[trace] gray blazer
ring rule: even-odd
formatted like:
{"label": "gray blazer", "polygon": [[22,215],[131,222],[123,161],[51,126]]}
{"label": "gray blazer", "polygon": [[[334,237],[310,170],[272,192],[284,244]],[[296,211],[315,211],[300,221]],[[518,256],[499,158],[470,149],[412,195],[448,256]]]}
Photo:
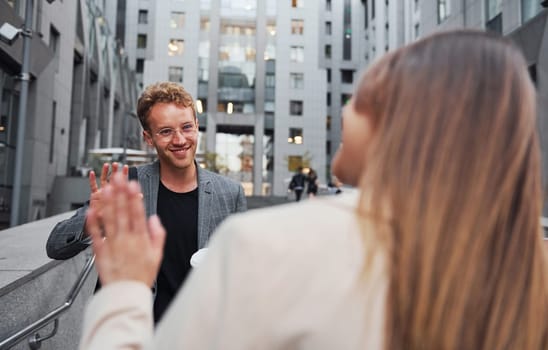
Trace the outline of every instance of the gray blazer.
{"label": "gray blazer", "polygon": [[[230,214],[245,211],[247,207],[243,187],[235,181],[206,170],[197,165],[198,172],[198,249],[205,247],[211,235],[217,226]],[[47,255],[54,259],[67,259],[72,257],[89,246],[90,240],[83,232],[88,204],[77,210],[75,214],[69,219],[59,222],[53,229],[46,244]],[[144,200],[147,216],[156,214],[160,174],[159,161],[137,167],[138,180],[144,196]]]}

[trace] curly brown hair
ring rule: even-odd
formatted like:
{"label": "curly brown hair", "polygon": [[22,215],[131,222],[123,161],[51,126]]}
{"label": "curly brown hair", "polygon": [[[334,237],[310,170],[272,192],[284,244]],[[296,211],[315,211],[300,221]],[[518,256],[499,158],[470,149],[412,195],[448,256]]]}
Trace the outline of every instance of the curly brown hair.
{"label": "curly brown hair", "polygon": [[147,121],[151,108],[157,103],[172,103],[182,107],[191,107],[195,118],[196,118],[196,110],[193,98],[188,91],[184,89],[181,85],[171,82],[159,82],[150,85],[145,89],[139,98],[137,104],[137,114],[144,130],[148,130],[148,125]]}

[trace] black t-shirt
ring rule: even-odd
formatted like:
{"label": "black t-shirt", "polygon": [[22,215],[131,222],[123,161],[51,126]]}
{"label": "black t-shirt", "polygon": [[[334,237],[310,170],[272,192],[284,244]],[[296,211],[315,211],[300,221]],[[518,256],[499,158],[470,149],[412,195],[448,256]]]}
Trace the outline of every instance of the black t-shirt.
{"label": "black t-shirt", "polygon": [[160,181],[157,204],[157,213],[167,232],[163,259],[157,279],[157,293],[154,305],[154,322],[158,322],[176,294],[190,270],[190,258],[198,249],[197,231],[198,219],[198,189],[185,193],[177,193],[168,189]]}

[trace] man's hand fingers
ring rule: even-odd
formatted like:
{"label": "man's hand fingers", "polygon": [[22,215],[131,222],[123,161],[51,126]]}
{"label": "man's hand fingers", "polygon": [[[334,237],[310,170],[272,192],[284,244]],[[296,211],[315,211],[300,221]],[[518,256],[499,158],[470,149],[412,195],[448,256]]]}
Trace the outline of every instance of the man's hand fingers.
{"label": "man's hand fingers", "polygon": [[102,169],[100,180],[101,189],[102,188],[108,183],[108,174],[110,166],[110,164],[108,163],[104,163]]}
{"label": "man's hand fingers", "polygon": [[129,167],[128,165],[124,165],[122,168],[122,174],[123,174],[125,178],[127,178],[129,173]]}
{"label": "man's hand fingers", "polygon": [[113,162],[112,165],[112,170],[110,175],[114,174],[118,172],[119,164],[118,162]]}
{"label": "man's hand fingers", "polygon": [[98,189],[96,181],[96,176],[94,171],[92,169],[89,174],[89,181],[90,189],[92,194],[98,191]]}

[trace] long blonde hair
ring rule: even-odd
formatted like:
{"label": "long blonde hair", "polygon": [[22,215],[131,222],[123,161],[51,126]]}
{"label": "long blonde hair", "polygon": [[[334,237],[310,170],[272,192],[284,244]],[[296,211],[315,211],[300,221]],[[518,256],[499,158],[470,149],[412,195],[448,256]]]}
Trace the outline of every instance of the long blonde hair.
{"label": "long blonde hair", "polygon": [[539,219],[542,207],[540,150],[536,129],[535,92],[522,55],[510,42],[487,33],[461,30],[436,34],[385,56],[362,77],[354,97],[354,107],[358,113],[371,117],[374,130],[360,187],[371,196],[361,201],[359,211],[376,219],[376,227],[388,225],[389,230],[377,230],[387,244],[389,280],[385,334],[385,349],[548,349],[548,272]]}

